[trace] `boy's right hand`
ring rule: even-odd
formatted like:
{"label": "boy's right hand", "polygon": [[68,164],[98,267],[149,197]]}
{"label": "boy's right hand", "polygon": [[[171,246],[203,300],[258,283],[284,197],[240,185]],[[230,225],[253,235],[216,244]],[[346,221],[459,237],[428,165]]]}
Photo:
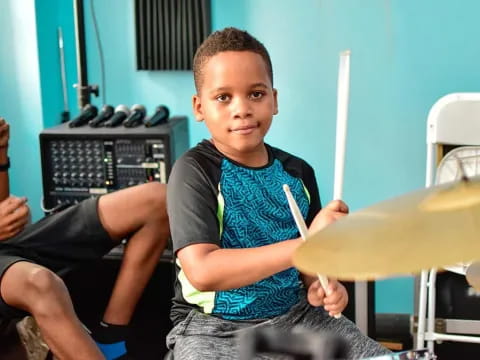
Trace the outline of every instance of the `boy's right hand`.
{"label": "boy's right hand", "polygon": [[11,196],[0,202],[0,241],[6,240],[16,235],[23,230],[25,226],[29,221],[29,215],[30,213],[28,205],[26,203],[27,199],[24,197],[20,198],[13,196]]}
{"label": "boy's right hand", "polygon": [[320,306],[324,306],[325,310],[328,311],[330,316],[334,316],[336,314],[340,314],[344,310],[348,303],[348,294],[344,286],[335,279],[329,279],[328,288],[326,294],[319,281],[317,278],[309,287],[307,293],[307,297],[309,304],[316,307]]}
{"label": "boy's right hand", "polygon": [[321,230],[330,224],[334,222],[340,218],[345,216],[349,213],[349,209],[347,205],[341,200],[334,200],[327,204],[315,217],[310,225],[308,230],[309,234],[315,233]]}

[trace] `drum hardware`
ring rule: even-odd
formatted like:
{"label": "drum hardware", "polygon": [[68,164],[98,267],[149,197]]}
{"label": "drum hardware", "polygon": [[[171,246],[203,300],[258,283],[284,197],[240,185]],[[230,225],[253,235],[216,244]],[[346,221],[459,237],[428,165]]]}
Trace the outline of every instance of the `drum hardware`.
{"label": "drum hardware", "polygon": [[467,282],[476,290],[480,290],[480,262],[475,262],[466,266],[466,274],[465,272]]}
{"label": "drum hardware", "polygon": [[386,355],[365,359],[363,360],[436,360],[437,357],[426,349],[422,349],[418,350],[412,350],[396,353],[390,355]]}
{"label": "drum hardware", "polygon": [[[254,327],[241,331],[238,336],[239,352],[239,360],[250,360],[256,358],[256,355],[268,353],[268,354],[289,355],[289,359],[333,360],[338,359],[346,359],[348,351],[348,343],[340,336],[331,333],[323,332],[321,334],[300,327],[295,328],[291,331],[285,331],[272,327]],[[364,360],[435,360],[436,356],[425,349],[411,350],[388,354],[376,357],[372,357]]]}
{"label": "drum hardware", "polygon": [[[438,334],[453,334],[476,335],[480,335],[480,320],[451,319],[435,318],[434,328],[434,332]],[[412,328],[413,333],[417,333],[418,329],[418,317],[416,316],[414,317],[413,330]]]}
{"label": "drum hardware", "polygon": [[[434,331],[438,333],[447,333],[447,321],[449,320],[438,318],[435,319],[434,327]],[[417,333],[418,329],[418,316],[413,316],[412,319],[413,323],[412,324],[412,333]]]}
{"label": "drum hardware", "polygon": [[288,359],[334,360],[337,359],[345,359],[347,355],[348,344],[343,338],[337,335],[326,333],[318,333],[299,327],[287,332],[271,327],[254,327],[241,332],[238,337],[240,352],[239,360],[250,360],[256,358],[257,354],[264,353],[290,355]]}
{"label": "drum hardware", "polygon": [[415,273],[427,268],[442,267],[460,262],[467,262],[480,258],[480,185],[479,177],[457,182],[440,185],[417,191],[382,202],[358,211],[338,220],[324,229],[307,237],[307,241],[298,248],[293,257],[293,262],[300,270],[311,274],[320,273],[343,280],[372,280],[394,275]]}

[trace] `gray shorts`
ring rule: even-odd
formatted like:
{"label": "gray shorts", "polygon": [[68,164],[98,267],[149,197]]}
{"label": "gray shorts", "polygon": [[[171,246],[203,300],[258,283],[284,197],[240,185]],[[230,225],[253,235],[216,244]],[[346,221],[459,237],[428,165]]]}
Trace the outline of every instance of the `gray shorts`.
{"label": "gray shorts", "polygon": [[[23,231],[14,237],[0,243],[0,284],[3,275],[8,268],[19,261],[26,261],[40,265],[60,274],[64,271],[80,264],[100,258],[116,245],[110,238],[100,221],[97,210],[98,199],[90,198],[53,215],[46,217],[35,223],[26,227]],[[22,318],[26,313],[7,305],[0,296],[0,318]]]}
{"label": "gray shorts", "polygon": [[[320,333],[325,332],[338,335],[348,344],[348,359],[360,359],[389,354],[390,351],[370,338],[362,334],[355,324],[344,317],[337,319],[330,317],[323,307],[312,307],[307,301],[303,293],[300,302],[291,308],[287,313],[271,319],[244,321],[232,321],[223,319],[193,310],[188,315],[186,319],[176,325],[167,336],[167,347],[173,351],[174,358],[184,360],[223,359],[227,360],[238,359],[239,353],[238,335],[243,331],[256,327],[272,327],[281,331],[288,332],[297,327]],[[279,356],[261,356],[260,359],[278,359]]]}

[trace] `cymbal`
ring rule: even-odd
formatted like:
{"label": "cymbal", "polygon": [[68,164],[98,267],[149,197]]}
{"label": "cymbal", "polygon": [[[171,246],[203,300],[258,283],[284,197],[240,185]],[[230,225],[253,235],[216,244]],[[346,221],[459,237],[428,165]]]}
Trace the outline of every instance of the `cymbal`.
{"label": "cymbal", "polygon": [[391,276],[410,274],[434,267],[438,267],[480,259],[480,181],[476,178],[465,181],[440,185],[417,191],[385,201],[352,213],[321,230],[307,237],[307,241],[298,248],[293,257],[294,265],[303,272],[314,274],[318,273],[343,280],[371,280]]}

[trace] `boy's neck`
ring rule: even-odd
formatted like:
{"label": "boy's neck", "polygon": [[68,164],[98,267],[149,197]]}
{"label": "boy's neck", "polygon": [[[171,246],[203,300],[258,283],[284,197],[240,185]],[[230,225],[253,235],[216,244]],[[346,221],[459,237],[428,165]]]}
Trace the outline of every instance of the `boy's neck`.
{"label": "boy's neck", "polygon": [[244,166],[251,167],[262,167],[268,164],[268,152],[266,147],[264,143],[263,143],[256,148],[250,151],[246,152],[233,151],[227,147],[222,146],[222,144],[217,143],[212,139],[209,141],[224,155],[230,159]]}

